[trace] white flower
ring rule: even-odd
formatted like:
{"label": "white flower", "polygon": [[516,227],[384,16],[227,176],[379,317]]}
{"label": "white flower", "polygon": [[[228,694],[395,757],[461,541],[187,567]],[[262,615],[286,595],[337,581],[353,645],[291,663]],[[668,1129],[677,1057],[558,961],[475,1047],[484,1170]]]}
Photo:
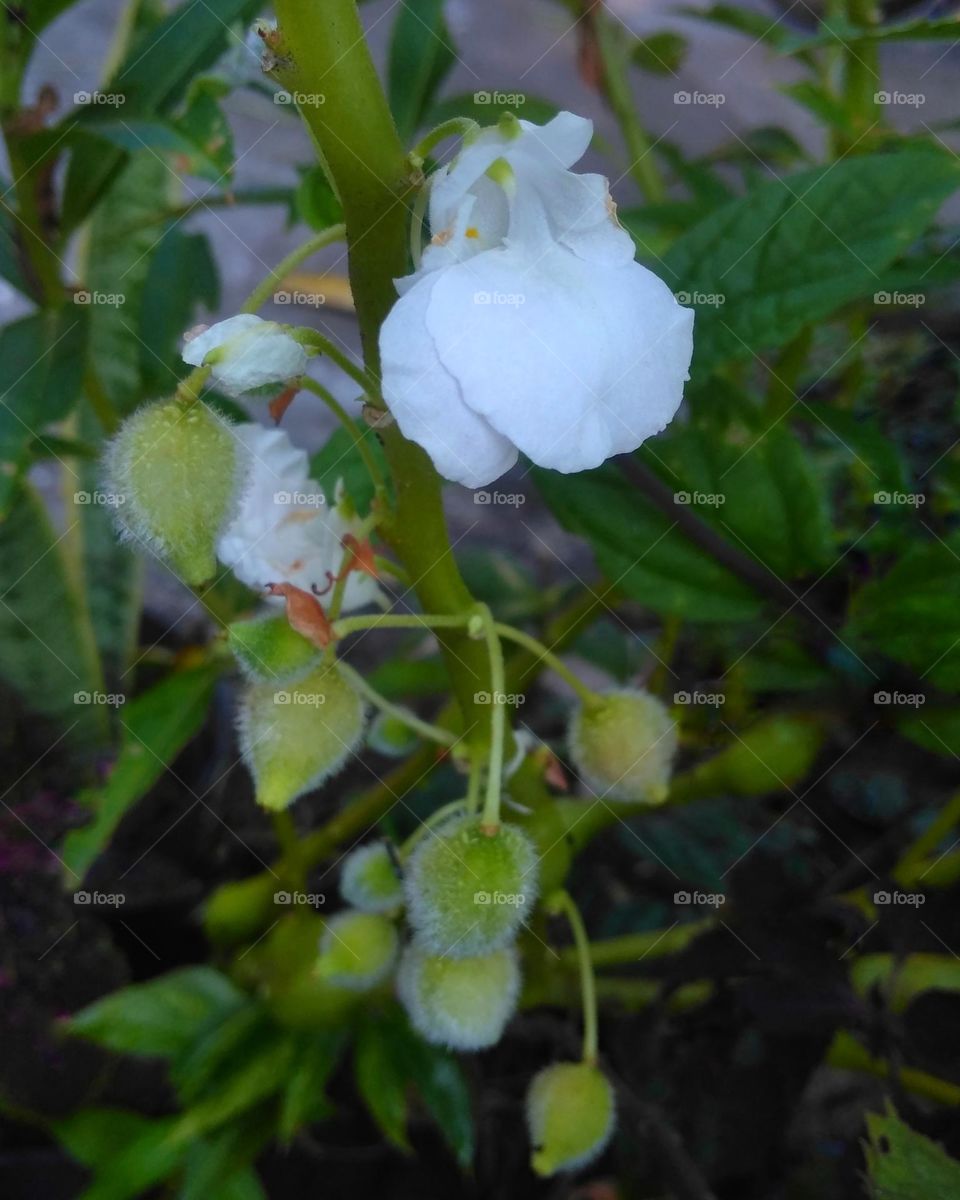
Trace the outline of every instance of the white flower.
{"label": "white flower", "polygon": [[308,360],[307,351],[279,324],[251,314],[239,314],[209,327],[186,342],[182,354],[183,362],[196,367],[204,364],[209,355],[212,378],[221,390],[230,396],[237,397],[266,385],[281,385],[305,373]]}
{"label": "white flower", "polygon": [[[250,423],[234,426],[235,434],[250,455],[249,480],[236,515],[217,542],[217,556],[245,584],[260,591],[268,583],[289,582],[308,591],[314,583],[322,592],[342,568],[344,559],[343,536],[354,531],[355,523],[342,515],[336,505],[329,505],[321,487],[310,478],[307,453],[293,445],[285,432]],[[343,612],[362,607],[377,597],[376,583],[369,575],[351,571],[344,593]],[[281,597],[272,603],[283,605]]]}
{"label": "white flower", "polygon": [[431,179],[430,220],[433,237],[415,274],[397,282],[400,297],[384,323],[380,338],[384,396],[403,433],[423,446],[442,475],[471,487],[483,486],[511,468],[521,450],[539,465],[570,473],[596,466],[612,455],[630,451],[666,426],[679,407],[692,353],[693,311],[681,307],[661,279],[633,260],[633,241],[617,222],[606,179],[569,171],[590,144],[592,122],[563,112],[542,128],[524,121],[485,130]]}

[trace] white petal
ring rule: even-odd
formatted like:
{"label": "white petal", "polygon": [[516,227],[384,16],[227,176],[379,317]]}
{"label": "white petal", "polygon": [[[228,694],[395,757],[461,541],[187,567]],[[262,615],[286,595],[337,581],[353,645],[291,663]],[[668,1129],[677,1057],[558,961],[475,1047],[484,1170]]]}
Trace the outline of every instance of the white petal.
{"label": "white petal", "polygon": [[190,365],[200,366],[213,350],[219,351],[217,361],[211,364],[211,376],[220,388],[231,396],[239,396],[263,386],[283,383],[305,372],[308,360],[307,351],[278,323],[264,320],[252,314],[239,314],[209,328],[186,344],[183,351],[183,360]]}
{"label": "white petal", "polygon": [[380,334],[384,398],[405,436],[421,445],[428,452],[441,476],[477,488],[504,473],[518,458],[515,447],[462,402],[458,386],[439,361],[425,320],[434,284],[446,276],[445,270],[425,276],[400,298],[388,315]]}
{"label": "white petal", "polygon": [[566,111],[561,111],[552,120],[541,126],[521,120],[523,146],[524,152],[534,154],[563,168],[569,168],[581,158],[589,146],[593,132],[593,122]]}
{"label": "white petal", "polygon": [[539,465],[569,472],[595,467],[611,455],[632,450],[665,426],[679,408],[692,352],[693,311],[681,308],[664,282],[635,262],[617,266],[589,264],[559,245],[532,262],[517,249],[490,251],[437,275],[426,318],[438,358],[457,385],[464,402]]}

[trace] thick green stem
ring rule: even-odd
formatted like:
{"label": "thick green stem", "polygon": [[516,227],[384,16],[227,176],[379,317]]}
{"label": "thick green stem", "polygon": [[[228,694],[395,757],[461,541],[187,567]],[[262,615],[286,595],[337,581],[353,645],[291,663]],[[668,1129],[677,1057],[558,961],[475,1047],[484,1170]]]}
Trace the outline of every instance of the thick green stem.
{"label": "thick green stem", "polygon": [[[324,98],[323,103],[307,102],[300,108],[343,205],[349,253],[349,272],[367,368],[373,376],[379,376],[379,328],[396,298],[393,280],[407,272],[407,205],[421,181],[404,152],[368,50],[354,0],[278,0],[277,77],[292,93]],[[462,615],[475,605],[454,561],[442,509],[440,481],[427,456],[392,424],[384,430],[384,443],[397,497],[396,513],[382,530],[409,575],[424,611]],[[484,646],[455,631],[438,635],[468,734],[477,741],[486,737],[487,722],[474,700],[475,693],[489,690],[489,664]]]}

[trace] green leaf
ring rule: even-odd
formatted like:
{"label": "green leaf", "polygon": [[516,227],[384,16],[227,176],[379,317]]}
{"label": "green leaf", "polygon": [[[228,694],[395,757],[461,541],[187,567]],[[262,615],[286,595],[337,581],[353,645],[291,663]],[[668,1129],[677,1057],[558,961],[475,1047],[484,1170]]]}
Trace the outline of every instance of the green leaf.
{"label": "green leaf", "polygon": [[[22,269],[22,259],[16,235],[16,222],[11,211],[4,206],[0,206],[0,276],[24,295],[30,295],[30,287]],[[8,180],[0,176],[0,188],[5,196],[10,193],[11,186]]]}
{"label": "green leaf", "polygon": [[343,221],[342,205],[336,195],[322,166],[316,164],[306,167],[298,167],[300,179],[294,194],[293,204],[295,216],[311,228],[320,231]]}
{"label": "green leaf", "polygon": [[[374,486],[363,460],[351,435],[339,425],[319,452],[312,456],[310,466],[311,478],[321,485],[329,500],[333,500],[338,481],[342,480],[344,489],[359,512],[365,513],[369,510],[374,494]],[[390,477],[381,443],[373,431],[363,425],[361,429],[366,443],[385,476]]]}
{"label": "green leaf", "polygon": [[694,370],[703,373],[719,363],[746,358],[786,344],[807,325],[824,319],[849,302],[873,295],[882,272],[930,225],[939,207],[960,182],[960,169],[953,157],[919,145],[854,157],[765,184],[719,208],[676,241],[665,257],[668,283],[678,291],[722,298],[722,302],[697,304]]}
{"label": "green leaf", "polygon": [[389,51],[387,78],[387,89],[390,105],[401,139],[407,143],[418,130],[437,91],[456,60],[456,54],[451,44],[452,39],[443,16],[443,0],[403,0],[393,28]]}
{"label": "green leaf", "polygon": [[324,1117],[332,1111],[332,1106],[325,1094],[325,1088],[344,1048],[346,1036],[342,1030],[319,1030],[312,1031],[300,1048],[293,1071],[287,1080],[281,1103],[277,1134],[285,1144],[289,1144],[299,1129]]}
{"label": "green leaf", "polygon": [[0,332],[0,514],[11,504],[19,479],[28,462],[30,445],[53,422],[62,420],[72,411],[80,396],[83,377],[87,316],[83,307],[78,306],[33,314],[5,326]]}
{"label": "green leaf", "polygon": [[[171,12],[144,37],[135,41],[122,65],[101,91],[125,97],[122,105],[124,120],[151,118],[170,111],[199,71],[216,61],[231,35],[230,24],[254,17],[260,6],[257,0],[220,0],[215,9],[203,0],[188,0]],[[124,161],[123,149],[106,150],[101,139],[84,132],[84,126],[99,119],[94,105],[86,110],[68,115],[64,123],[77,123],[77,130],[69,135],[73,150],[65,184],[63,219],[66,232],[75,229],[87,216]]]}
{"label": "green leaf", "polygon": [[902,1014],[919,995],[932,990],[960,992],[960,960],[942,954],[912,953],[903,958],[887,953],[876,953],[861,956],[854,960],[851,970],[851,983],[859,996],[866,997],[873,987],[879,986],[884,994],[885,1003],[893,1013]]}
{"label": "green leaf", "polygon": [[412,1152],[406,1133],[407,1115],[406,1077],[394,1052],[394,1043],[389,1030],[382,1021],[368,1020],[359,1028],[354,1051],[354,1074],[358,1090],[377,1125],[392,1144],[406,1153]]}
{"label": "green leaf", "polygon": [[105,1109],[88,1109],[52,1124],[55,1134],[74,1158],[95,1172],[94,1180],[82,1193],[79,1200],[122,1200],[143,1195],[177,1168],[185,1150],[172,1136],[177,1120],[173,1117],[152,1119],[121,1110]]}
{"label": "green leaf", "polygon": [[168,392],[174,380],[184,371],[180,355],[183,332],[195,321],[198,303],[211,311],[218,307],[220,294],[217,267],[205,233],[185,234],[177,227],[168,230],[151,258],[140,316],[138,340],[141,356],[141,371],[146,386],[158,392]]}
{"label": "green leaf", "polygon": [[632,48],[631,55],[634,63],[642,69],[654,74],[661,75],[675,74],[685,59],[688,48],[688,40],[680,34],[670,31],[663,31],[638,39]]}
{"label": "green leaf", "polygon": [[121,747],[108,779],[101,787],[80,793],[80,802],[93,811],[91,820],[84,826],[70,831],[64,841],[62,856],[67,867],[81,879],[107,843],[123,816],[151,787],[201,726],[206,716],[214,685],[222,667],[218,662],[175,672],[119,710],[118,717],[122,727]]}
{"label": "green leaf", "polygon": [[61,537],[54,530],[41,500],[32,489],[24,486],[17,490],[12,506],[0,522],[0,677],[21,694],[28,709],[61,724],[76,743],[105,740],[106,716],[105,706],[76,701],[77,694],[89,696],[103,688],[90,619],[84,599],[71,576]]}
{"label": "green leaf", "polygon": [[960,1164],[935,1143],[905,1125],[891,1108],[885,1115],[868,1114],[866,1118],[869,1141],[864,1147],[871,1194],[875,1200],[930,1200],[960,1195]]}
{"label": "green leaf", "polygon": [[425,1105],[437,1123],[461,1166],[466,1170],[471,1165],[474,1153],[474,1130],[470,1092],[460,1067],[453,1055],[441,1049],[427,1045],[410,1030],[405,1041],[401,1040],[398,1047],[398,1054]]}
{"label": "green leaf", "polygon": [[185,1054],[205,1027],[212,1022],[222,1022],[247,999],[225,975],[208,966],[182,968],[144,983],[126,987],[99,1000],[72,1016],[67,1025],[68,1032],[115,1051],[140,1055],[176,1058]]}
{"label": "green leaf", "polygon": [[812,80],[804,80],[783,86],[779,89],[809,111],[823,124],[848,136],[853,136],[853,128],[849,114],[843,102],[823,86]]}
{"label": "green leaf", "polygon": [[[142,398],[141,348],[137,338],[152,254],[160,243],[163,227],[155,219],[167,209],[171,178],[165,165],[152,153],[140,150],[119,173],[93,214],[85,256],[86,293],[92,300],[87,310],[89,322],[88,352],[94,387],[100,387],[117,414],[128,415]],[[110,296],[118,298],[116,303],[100,302]]]}
{"label": "green leaf", "polygon": [[954,15],[937,19],[918,18],[897,24],[886,24],[869,27],[859,26],[832,16],[829,22],[823,22],[819,32],[811,36],[792,36],[785,41],[783,48],[788,53],[841,44],[849,48],[867,44],[922,40],[948,40],[952,42],[960,40],[960,19]]}
{"label": "green leaf", "polygon": [[844,639],[865,641],[885,656],[912,668],[934,687],[960,691],[960,537],[955,533],[951,538],[909,546],[903,556],[886,574],[867,583],[856,595],[851,605]]}
{"label": "green leaf", "polygon": [[188,1146],[185,1157],[182,1183],[177,1200],[265,1200],[265,1193],[251,1164],[270,1141],[273,1121],[269,1108],[264,1106],[241,1116],[235,1121],[209,1136],[195,1141]]}
{"label": "green leaf", "polygon": [[661,613],[670,613],[701,622],[750,620],[763,610],[760,601],[745,584],[682,537],[664,515],[648,506],[615,466],[608,464],[594,471],[566,476],[538,469],[532,471],[540,492],[564,528],[589,540],[601,571],[631,597]]}

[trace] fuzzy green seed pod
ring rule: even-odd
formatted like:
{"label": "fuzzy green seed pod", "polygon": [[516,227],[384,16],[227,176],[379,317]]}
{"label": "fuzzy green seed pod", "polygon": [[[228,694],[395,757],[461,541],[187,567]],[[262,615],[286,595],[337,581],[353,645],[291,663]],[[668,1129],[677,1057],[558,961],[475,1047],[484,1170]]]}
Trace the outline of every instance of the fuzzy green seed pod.
{"label": "fuzzy green seed pod", "polygon": [[473,1051],[495,1045],[516,1008],[521,979],[516,950],[512,946],[486,955],[464,958],[430,955],[414,942],[404,951],[397,974],[397,991],[414,1028],[430,1043],[461,1051]]}
{"label": "fuzzy green seed pod", "polygon": [[527,835],[516,825],[502,825],[493,836],[484,831],[475,817],[456,817],[427,833],[416,846],[405,872],[404,884],[409,920],[421,944],[433,954],[461,958],[490,953],[509,944],[536,900],[538,877],[536,850]]}
{"label": "fuzzy green seed pod", "polygon": [[526,1097],[527,1122],[532,1149],[532,1167],[538,1175],[545,1176],[582,1167],[597,1158],[609,1142],[615,1123],[615,1107],[613,1089],[604,1074],[593,1063],[556,1063],[538,1073],[531,1082]]}
{"label": "fuzzy green seed pod", "polygon": [[107,448],[105,463],[112,491],[124,499],[116,510],[121,532],[162,558],[190,585],[200,584],[215,574],[217,537],[232,516],[246,477],[247,458],[227,422],[202,402],[187,406],[171,401],[144,405],[123,424]]}
{"label": "fuzzy green seed pod", "polygon": [[326,921],[320,944],[320,956],[315,969],[317,977],[337,986],[355,991],[367,991],[381,983],[391,972],[398,952],[399,941],[395,925],[385,916],[346,909]]}
{"label": "fuzzy green seed pod", "polygon": [[340,880],[340,891],[345,901],[361,911],[373,913],[388,913],[400,908],[403,903],[403,888],[397,869],[386,844],[382,842],[375,842],[360,847],[349,854],[343,861]]}
{"label": "fuzzy green seed pod", "polygon": [[568,732],[569,753],[582,778],[601,798],[650,805],[666,800],[677,744],[676,726],[664,703],[643,690],[623,689],[604,694],[597,705],[584,705],[573,715]]}
{"label": "fuzzy green seed pod", "polygon": [[253,681],[279,684],[301,679],[320,662],[322,652],[292,627],[286,617],[271,615],[232,623],[228,628],[228,643],[245,675]]}
{"label": "fuzzy green seed pod", "polygon": [[242,700],[238,723],[243,757],[255,780],[257,803],[274,812],[288,807],[296,798],[314,789],[342,767],[362,738],[365,716],[363,700],[334,665],[318,667],[299,682],[282,686],[266,682],[250,684]]}

